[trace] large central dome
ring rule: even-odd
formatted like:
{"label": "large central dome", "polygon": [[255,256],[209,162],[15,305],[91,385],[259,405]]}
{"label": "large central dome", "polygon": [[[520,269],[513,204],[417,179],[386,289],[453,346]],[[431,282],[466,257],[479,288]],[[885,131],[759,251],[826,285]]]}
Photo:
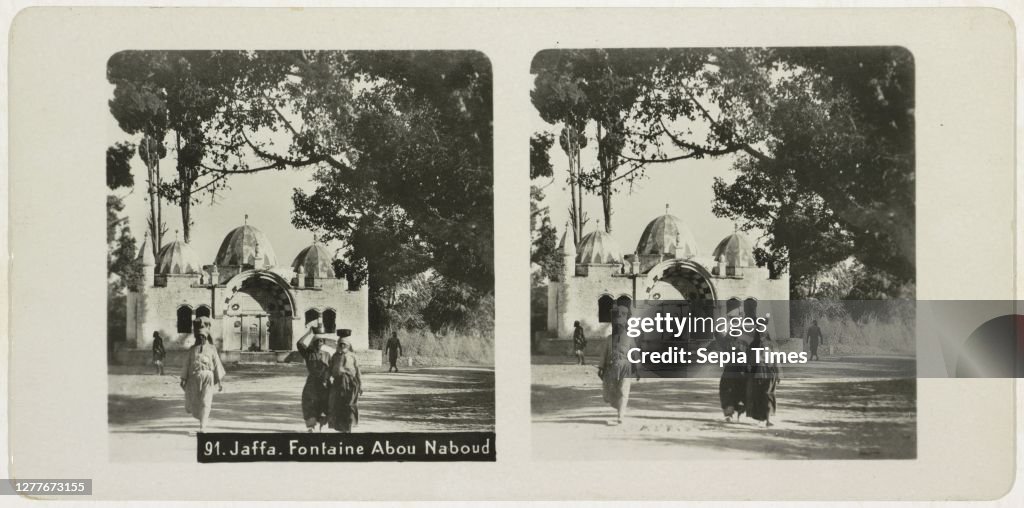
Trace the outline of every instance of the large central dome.
{"label": "large central dome", "polygon": [[681,259],[687,259],[698,255],[695,239],[690,229],[676,216],[667,213],[650,222],[645,228],[637,245],[637,254],[642,255],[673,255]]}
{"label": "large central dome", "polygon": [[231,266],[246,265],[261,268],[277,265],[277,258],[272,246],[264,233],[253,226],[243,225],[229,232],[223,241],[219,249],[214,264],[221,266]]}

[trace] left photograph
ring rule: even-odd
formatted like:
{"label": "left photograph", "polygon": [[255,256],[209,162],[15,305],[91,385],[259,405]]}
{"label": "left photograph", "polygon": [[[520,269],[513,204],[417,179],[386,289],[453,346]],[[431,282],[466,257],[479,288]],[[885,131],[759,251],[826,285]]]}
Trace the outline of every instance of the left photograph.
{"label": "left photograph", "polygon": [[[105,69],[109,88],[106,159],[108,283],[108,422],[111,459],[125,462],[196,461],[197,436],[215,433],[385,434],[494,432],[494,329],[492,75],[486,55],[471,51],[132,51],[112,54]],[[412,455],[470,453],[472,446],[419,440],[408,442]],[[390,451],[373,460],[403,460],[402,451]]]}

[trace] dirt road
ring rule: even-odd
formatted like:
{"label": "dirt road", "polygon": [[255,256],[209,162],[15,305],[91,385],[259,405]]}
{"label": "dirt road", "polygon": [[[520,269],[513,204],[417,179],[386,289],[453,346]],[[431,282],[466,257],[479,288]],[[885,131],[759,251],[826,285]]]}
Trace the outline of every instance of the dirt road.
{"label": "dirt road", "polygon": [[[364,394],[360,402],[360,432],[493,431],[495,422],[494,372],[492,368],[446,367],[442,368],[415,368],[392,374],[381,372],[364,372]],[[184,412],[183,394],[176,375],[155,376],[149,368],[111,367],[109,376],[108,414],[111,460],[156,462],[171,461],[195,461],[196,452],[195,437],[188,437],[188,431],[197,428],[197,421]],[[224,391],[215,395],[210,432],[305,432],[299,398],[305,379],[305,367],[299,364],[229,366]]]}
{"label": "dirt road", "polygon": [[772,429],[756,427],[753,420],[744,419],[737,423],[724,423],[718,399],[718,379],[682,379],[646,378],[633,386],[626,423],[620,426],[607,426],[615,411],[602,401],[601,386],[594,366],[573,366],[570,360],[535,357],[532,373],[533,456],[540,459],[599,459],[660,460],[709,459],[913,459],[916,455],[916,385],[913,376],[913,358],[884,358],[832,359],[832,366],[820,365],[823,373],[850,372],[853,366],[883,373],[910,372],[912,377],[844,378],[826,377],[782,380],[777,390],[778,410]]}

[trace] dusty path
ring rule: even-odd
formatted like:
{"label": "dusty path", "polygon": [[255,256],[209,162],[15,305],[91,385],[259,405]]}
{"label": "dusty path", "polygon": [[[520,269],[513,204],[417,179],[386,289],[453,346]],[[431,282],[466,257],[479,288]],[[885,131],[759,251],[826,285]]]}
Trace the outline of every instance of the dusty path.
{"label": "dusty path", "polygon": [[[532,373],[532,434],[534,458],[555,460],[580,459],[671,460],[698,459],[910,459],[916,457],[916,386],[914,378],[882,377],[896,372],[913,374],[913,358],[885,357],[832,360],[836,365],[820,365],[820,378],[784,379],[777,390],[778,410],[772,429],[757,428],[749,418],[730,424],[723,421],[718,399],[718,380],[649,378],[633,385],[626,424],[614,427],[606,425],[615,412],[602,401],[601,385],[593,365],[582,367],[571,364],[571,360],[535,357]],[[855,369],[881,373],[878,378],[834,378],[831,373]]]}
{"label": "dusty path", "polygon": [[[494,372],[492,368],[415,368],[392,374],[381,372],[364,372],[364,394],[360,402],[360,432],[480,431],[493,430],[495,421]],[[109,376],[108,414],[111,460],[116,461],[195,461],[195,438],[187,436],[188,431],[197,427],[197,421],[184,412],[183,395],[175,375],[156,376],[143,368],[111,367]],[[215,395],[211,427],[211,432],[305,432],[299,398],[305,379],[305,368],[301,364],[229,366],[224,391]]]}

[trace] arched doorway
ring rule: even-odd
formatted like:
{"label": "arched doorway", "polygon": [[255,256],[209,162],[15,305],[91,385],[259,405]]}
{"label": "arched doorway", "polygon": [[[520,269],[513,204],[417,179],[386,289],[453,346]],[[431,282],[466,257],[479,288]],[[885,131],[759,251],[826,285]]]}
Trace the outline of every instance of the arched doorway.
{"label": "arched doorway", "polygon": [[225,301],[224,314],[231,324],[229,333],[234,335],[231,344],[244,351],[286,351],[292,349],[292,321],[294,314],[294,303],[286,281],[274,273],[263,270],[247,270],[230,279],[227,285],[228,296]]}
{"label": "arched doorway", "polygon": [[[652,315],[659,313],[682,317],[687,316],[693,318],[714,317],[716,297],[715,288],[711,283],[712,277],[701,265],[689,260],[678,260],[672,259],[658,264],[649,271],[642,290],[637,291],[637,306],[646,308],[645,315]],[[712,331],[690,329],[680,337],[671,337],[673,341],[685,341],[691,348],[695,342],[700,343],[711,341],[715,337]]]}

